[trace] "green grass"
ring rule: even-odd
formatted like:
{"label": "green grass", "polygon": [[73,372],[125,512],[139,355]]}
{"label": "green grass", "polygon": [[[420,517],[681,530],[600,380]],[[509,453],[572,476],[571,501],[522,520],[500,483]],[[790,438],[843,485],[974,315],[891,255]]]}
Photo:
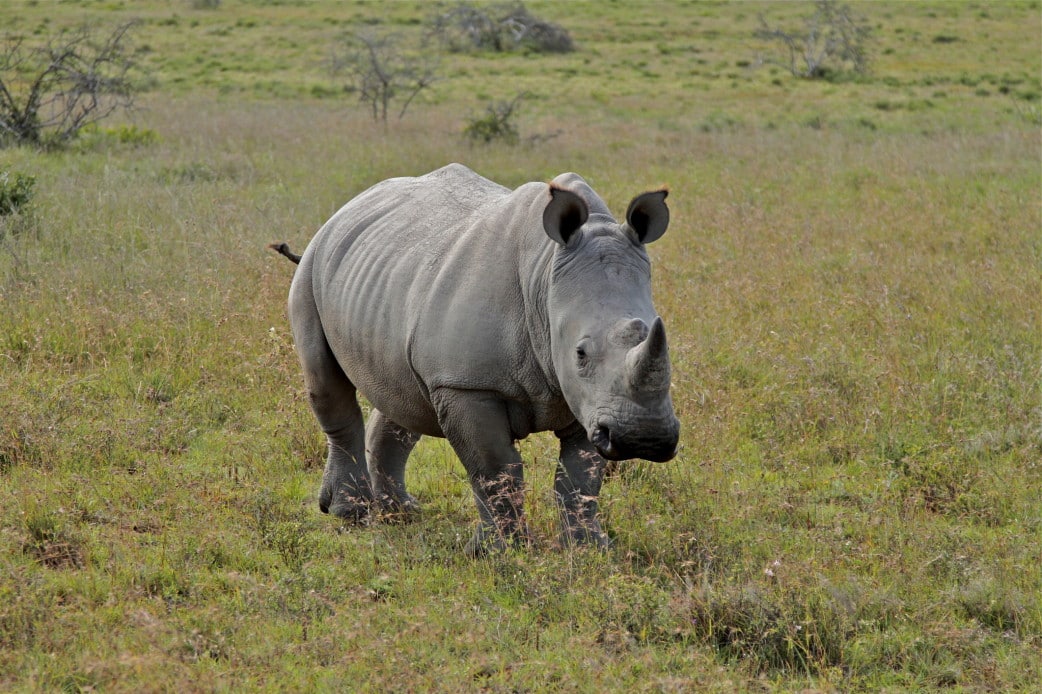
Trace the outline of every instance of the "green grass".
{"label": "green grass", "polygon": [[[366,18],[416,32],[425,5],[369,3],[223,3],[205,11],[185,2],[16,3],[5,25],[20,31],[141,16],[141,58],[153,74],[140,111],[97,129],[68,151],[0,150],[0,169],[35,176],[34,199],[0,242],[0,690],[139,691],[390,689],[488,691],[1036,690],[1042,661],[1042,223],[1038,3],[877,3],[856,5],[878,26],[873,75],[847,83],[802,82],[754,63],[757,12],[782,22],[800,15],[804,4],[530,3],[533,12],[570,28],[580,49],[572,55],[443,56],[447,78],[401,121],[378,127],[350,97],[337,95],[321,65],[330,41]],[[629,463],[605,488],[602,508],[616,547],[606,555],[556,549],[552,435],[523,442],[533,549],[473,562],[460,553],[476,517],[462,468],[445,442],[425,439],[413,454],[408,483],[425,507],[417,524],[345,528],[316,510],[324,444],[307,406],[284,310],[293,266],[263,247],[282,238],[299,250],[339,205],[378,179],[427,171],[455,160],[510,186],[575,169],[619,212],[634,193],[668,182],[674,224],[652,253],[656,302],[669,330],[683,452],[669,464]],[[460,135],[467,116],[524,88],[534,95],[523,107],[520,136],[555,135],[537,146],[472,146]]]}

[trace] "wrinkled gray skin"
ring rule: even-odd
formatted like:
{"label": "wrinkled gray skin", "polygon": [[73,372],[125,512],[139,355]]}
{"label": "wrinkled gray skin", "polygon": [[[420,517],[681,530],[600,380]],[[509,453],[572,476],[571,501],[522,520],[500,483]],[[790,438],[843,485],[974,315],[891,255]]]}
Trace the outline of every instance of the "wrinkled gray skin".
{"label": "wrinkled gray skin", "polygon": [[[422,434],[447,438],[468,472],[482,522],[466,549],[472,556],[528,539],[522,508],[522,461],[513,443],[537,431],[553,430],[561,442],[555,482],[565,542],[608,545],[596,509],[606,459],[643,458],[662,462],[674,457],[680,431],[669,393],[670,369],[664,329],[651,301],[649,260],[643,245],[661,237],[669,223],[664,191],[643,194],[632,201],[625,225],[615,222],[604,203],[578,174],[561,174],[550,184],[530,183],[511,191],[455,163],[421,177],[391,179],[372,187],[344,206],[320,229],[303,254],[290,291],[289,314],[311,406],[328,439],[329,452],[319,499],[321,509],[349,520],[364,520],[371,511],[409,515],[419,507],[404,485],[407,456]],[[366,427],[356,398],[360,390],[374,406]]]}

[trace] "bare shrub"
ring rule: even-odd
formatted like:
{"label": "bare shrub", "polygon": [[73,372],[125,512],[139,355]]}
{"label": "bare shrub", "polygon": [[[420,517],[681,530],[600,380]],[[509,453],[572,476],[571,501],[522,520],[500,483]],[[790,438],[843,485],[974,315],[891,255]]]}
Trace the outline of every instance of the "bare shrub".
{"label": "bare shrub", "polygon": [[760,27],[755,33],[755,37],[781,45],[781,55],[761,56],[759,62],[777,65],[786,69],[795,77],[811,79],[831,77],[846,72],[857,74],[867,74],[869,67],[868,45],[871,35],[871,28],[863,18],[855,16],[848,6],[839,4],[834,0],[815,0],[815,13],[805,18],[802,29],[789,30],[769,26],[764,16],[760,16]]}
{"label": "bare shrub", "polygon": [[61,31],[42,45],[28,46],[23,37],[8,35],[0,41],[0,144],[24,143],[58,145],[75,138],[86,125],[97,122],[117,110],[132,108],[134,96],[131,74],[135,67],[128,34],[136,22],[125,22],[106,36],[87,24],[75,30]]}
{"label": "bare shrub", "polygon": [[570,52],[574,50],[574,44],[568,31],[559,25],[541,20],[530,13],[521,1],[498,3],[483,7],[470,2],[460,2],[449,7],[441,6],[431,19],[431,34],[452,51],[485,50],[503,52],[524,48],[540,52]]}
{"label": "bare shrub", "polygon": [[413,101],[419,94],[437,81],[437,61],[431,55],[407,49],[401,37],[393,34],[357,33],[344,38],[342,54],[334,47],[331,63],[331,69],[334,75],[344,72],[348,74],[350,82],[349,89],[357,93],[361,102],[370,106],[373,119],[386,123],[391,103],[397,101],[401,103],[397,118],[402,118]]}

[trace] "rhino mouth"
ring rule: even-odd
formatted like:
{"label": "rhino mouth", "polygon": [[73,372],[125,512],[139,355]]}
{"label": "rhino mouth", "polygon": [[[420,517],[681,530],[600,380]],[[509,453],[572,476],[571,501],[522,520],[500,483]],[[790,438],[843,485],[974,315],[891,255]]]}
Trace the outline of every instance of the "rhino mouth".
{"label": "rhino mouth", "polygon": [[636,437],[632,441],[617,435],[607,427],[602,425],[596,427],[588,437],[600,455],[606,459],[615,461],[639,458],[655,462],[665,462],[674,458],[677,452],[678,433],[671,433],[661,437]]}

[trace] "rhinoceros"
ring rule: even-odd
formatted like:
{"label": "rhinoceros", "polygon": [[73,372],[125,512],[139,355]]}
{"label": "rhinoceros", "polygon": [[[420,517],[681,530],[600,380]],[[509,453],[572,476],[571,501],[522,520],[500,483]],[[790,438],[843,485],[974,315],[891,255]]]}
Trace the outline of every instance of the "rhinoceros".
{"label": "rhinoceros", "polygon": [[[598,516],[598,498],[607,459],[671,460],[676,454],[680,427],[670,398],[670,364],[664,326],[652,303],[649,258],[644,247],[664,235],[669,219],[665,190],[648,191],[632,199],[622,225],[612,217],[605,203],[579,175],[565,172],[548,183],[527,183],[511,191],[455,163],[422,176],[384,180],[347,203],[319,230],[300,257],[281,244],[271,246],[298,263],[289,294],[289,317],[311,408],[328,440],[328,455],[319,496],[320,510],[351,520],[366,520],[370,513],[412,515],[419,507],[404,485],[407,457],[422,435],[446,438],[466,469],[481,519],[465,550],[470,556],[528,541],[522,502],[522,462],[514,443],[537,431],[554,431],[561,445],[554,486],[565,544],[610,545]],[[360,391],[373,406],[366,425],[356,396]]]}

